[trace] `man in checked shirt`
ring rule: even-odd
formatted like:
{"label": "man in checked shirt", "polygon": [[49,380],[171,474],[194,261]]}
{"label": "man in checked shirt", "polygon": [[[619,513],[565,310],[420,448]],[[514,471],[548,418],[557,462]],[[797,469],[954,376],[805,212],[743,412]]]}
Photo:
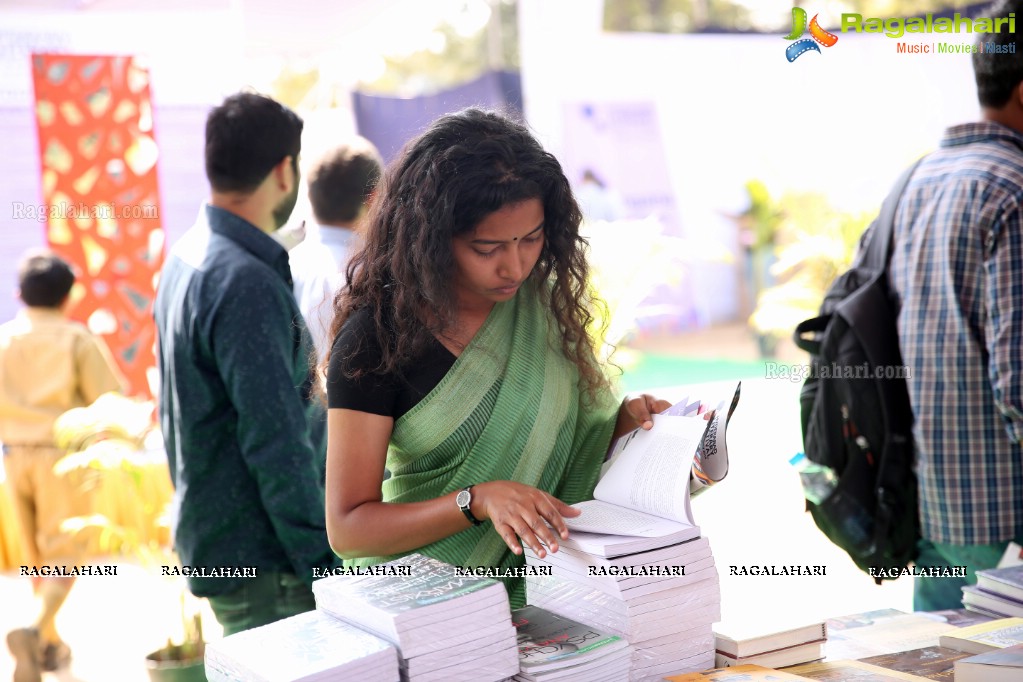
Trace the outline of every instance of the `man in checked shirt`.
{"label": "man in checked shirt", "polygon": [[[900,204],[895,225],[895,244],[890,269],[892,285],[901,304],[898,323],[902,355],[911,373],[908,385],[914,413],[922,536],[917,566],[966,566],[966,578],[917,577],[914,589],[914,609],[931,610],[961,607],[963,585],[976,583],[975,570],[995,568],[1009,541],[1023,536],[1023,312],[1023,52],[1014,47],[1017,36],[1004,28],[1000,33],[979,34],[985,50],[972,55],[982,120],[948,128],[938,149],[921,162]],[[1007,17],[1010,11],[1023,18],[1023,0],[1010,0],[993,5],[984,16]]]}

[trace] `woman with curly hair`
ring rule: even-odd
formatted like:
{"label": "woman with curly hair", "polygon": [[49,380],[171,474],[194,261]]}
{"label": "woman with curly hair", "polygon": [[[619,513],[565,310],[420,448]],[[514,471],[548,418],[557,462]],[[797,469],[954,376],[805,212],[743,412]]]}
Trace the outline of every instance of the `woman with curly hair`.
{"label": "woman with curly hair", "polygon": [[[590,498],[611,439],[635,428],[652,426],[651,415],[669,405],[646,394],[620,402],[614,397],[587,329],[593,321],[584,241],[579,234],[581,215],[561,166],[523,126],[495,113],[469,109],[437,119],[387,170],[370,215],[365,245],[348,266],[348,285],[337,293],[331,334],[336,339],[327,361],[328,431],[326,522],[332,549],[355,565],[371,565],[414,550],[458,566],[521,566],[523,542],[542,556],[568,534],[563,517],[579,514],[567,505]],[[523,582],[508,580],[513,607],[524,604]]]}

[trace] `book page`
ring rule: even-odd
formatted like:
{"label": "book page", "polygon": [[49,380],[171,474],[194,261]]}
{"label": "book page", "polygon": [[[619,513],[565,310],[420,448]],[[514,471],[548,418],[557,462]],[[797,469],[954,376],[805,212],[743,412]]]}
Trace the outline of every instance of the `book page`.
{"label": "book page", "polygon": [[[660,414],[664,416],[699,416],[706,420],[707,427],[697,447],[693,458],[689,486],[691,496],[695,497],[725,478],[728,472],[729,460],[726,444],[726,431],[738,402],[741,391],[741,382],[737,382],[732,392],[730,400],[723,397],[714,405],[705,400],[691,399],[688,395],[672,405]],[[615,457],[636,434],[638,430],[622,436],[613,443],[601,471],[601,477],[607,471]]]}
{"label": "book page", "polygon": [[612,535],[622,535],[646,537],[661,537],[693,524],[682,524],[610,504],[595,499],[571,505],[583,513],[577,517],[563,517],[569,530]]}
{"label": "book page", "polygon": [[689,476],[696,449],[708,426],[702,416],[653,415],[654,427],[648,431],[639,429],[620,439],[594,492],[594,497],[598,500],[693,526],[689,505]]}

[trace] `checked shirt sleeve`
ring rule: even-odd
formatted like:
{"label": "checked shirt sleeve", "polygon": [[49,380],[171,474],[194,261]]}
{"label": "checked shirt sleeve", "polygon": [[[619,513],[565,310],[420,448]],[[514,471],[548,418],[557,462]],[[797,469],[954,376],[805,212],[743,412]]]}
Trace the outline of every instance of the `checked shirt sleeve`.
{"label": "checked shirt sleeve", "polygon": [[1015,442],[1023,442],[1023,356],[1020,352],[1020,343],[1023,338],[1023,222],[1020,205],[1014,202],[1010,208],[1004,211],[996,223],[992,236],[992,249],[986,264],[987,287],[986,291],[987,321],[985,329],[990,357],[988,370],[996,404],[1003,417],[1009,437]]}

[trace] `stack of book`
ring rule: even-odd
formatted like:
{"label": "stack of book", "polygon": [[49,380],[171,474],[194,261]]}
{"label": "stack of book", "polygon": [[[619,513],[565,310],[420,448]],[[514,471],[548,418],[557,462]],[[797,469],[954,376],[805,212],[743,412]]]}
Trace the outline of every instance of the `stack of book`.
{"label": "stack of book", "polygon": [[690,481],[696,467],[678,464],[701,461],[700,470],[710,483],[722,479],[727,471],[726,427],[738,397],[738,385],[728,411],[716,411],[713,416],[690,413],[685,400],[665,413],[654,415],[652,430],[636,430],[617,440],[594,491],[594,499],[574,505],[582,514],[564,519],[571,536],[559,541],[558,552],[545,552],[543,558],[526,547],[526,563],[538,569],[526,579],[528,603],[626,639],[633,650],[629,675],[620,679],[659,680],[666,674],[713,668],[715,652],[712,624],[721,618],[719,580],[710,546],[693,520],[690,502]]}
{"label": "stack of book", "polygon": [[763,627],[747,623],[721,623],[715,626],[716,666],[723,668],[750,664],[773,668],[795,665],[824,658],[827,635],[827,624],[822,621],[792,627],[784,626],[767,630]]}
{"label": "stack of book", "polygon": [[1023,617],[1023,564],[1004,568],[981,570],[977,571],[977,585],[963,587],[963,604],[967,609],[996,618]]}
{"label": "stack of book", "polygon": [[400,679],[396,648],[382,639],[318,611],[310,611],[264,626],[244,631],[209,644],[206,649],[205,665],[207,679],[211,682],[313,682],[322,680],[355,679],[370,682],[396,682]]}
{"label": "stack of book", "polygon": [[714,664],[714,637],[712,626],[720,617],[719,580],[707,538],[699,537],[677,544],[632,554],[608,556],[593,544],[602,536],[586,533],[573,533],[571,538],[563,541],[558,552],[548,554],[542,560],[527,549],[526,557],[528,565],[549,567],[549,575],[531,575],[526,578],[528,603],[626,639],[633,649],[629,676],[620,678],[634,680],[659,679],[668,673],[707,669]]}
{"label": "stack of book", "polygon": [[512,612],[513,623],[517,630],[520,673],[513,678],[519,682],[543,682],[550,679],[559,682],[617,682],[627,677],[630,665],[631,650],[625,640],[535,606],[527,606]]}
{"label": "stack of book", "polygon": [[412,682],[492,682],[512,677],[519,672],[519,657],[506,589],[499,581],[466,574],[453,566],[419,554],[412,554],[376,567],[378,571],[368,575],[336,575],[313,582],[313,590],[318,610],[373,633],[396,646],[400,660],[401,680]]}

